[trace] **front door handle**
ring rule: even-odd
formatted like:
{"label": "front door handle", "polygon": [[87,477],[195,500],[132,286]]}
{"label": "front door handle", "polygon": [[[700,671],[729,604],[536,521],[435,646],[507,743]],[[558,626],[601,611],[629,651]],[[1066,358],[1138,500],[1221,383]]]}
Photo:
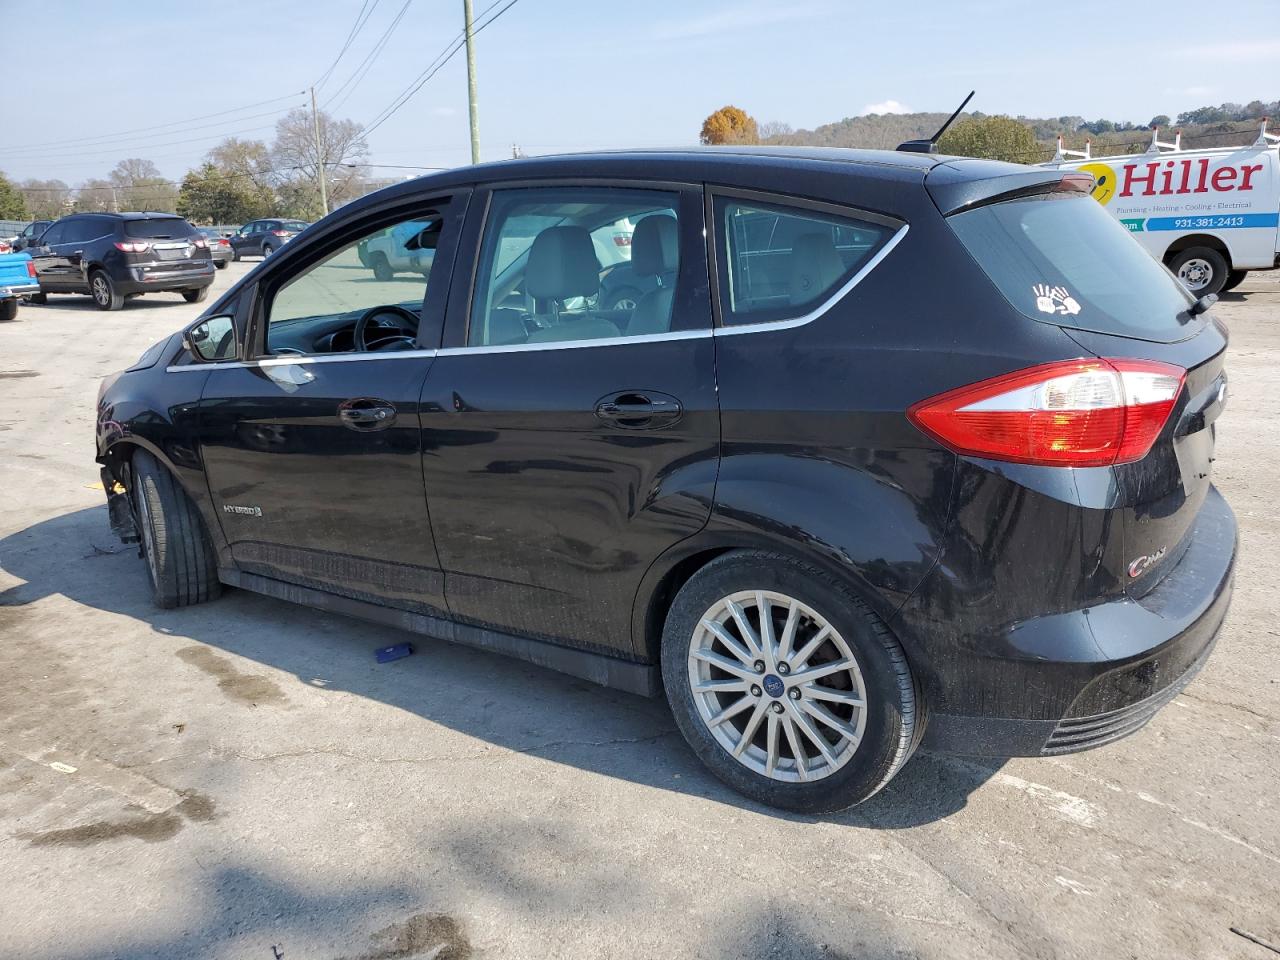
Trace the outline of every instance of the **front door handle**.
{"label": "front door handle", "polygon": [[344,401],[337,407],[338,418],[343,425],[351,429],[363,432],[370,432],[386,429],[394,423],[397,413],[396,407],[387,401],[373,398],[353,398]]}
{"label": "front door handle", "polygon": [[598,401],[595,407],[595,413],[598,418],[612,425],[626,429],[652,429],[672,425],[682,417],[683,409],[678,399],[658,392],[645,390],[629,390],[609,395]]}

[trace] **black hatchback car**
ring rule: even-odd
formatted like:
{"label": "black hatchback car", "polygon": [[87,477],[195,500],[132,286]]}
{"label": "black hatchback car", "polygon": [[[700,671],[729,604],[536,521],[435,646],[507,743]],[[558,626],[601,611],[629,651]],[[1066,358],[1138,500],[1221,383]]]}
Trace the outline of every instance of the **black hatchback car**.
{"label": "black hatchback car", "polygon": [[[846,807],[878,791],[919,747],[998,756],[1059,754],[1104,744],[1137,730],[1188,683],[1207,658],[1228,607],[1237,542],[1234,515],[1209,480],[1215,425],[1226,398],[1226,331],[1090,197],[1088,176],[999,163],[904,153],[727,149],[540,158],[464,169],[394,186],[341,208],[239,282],[200,318],[101,387],[96,450],[116,532],[140,543],[156,601],[166,608],[212,599],[223,583],[514,656],[639,694],[665,693],[687,742],[716,774],[751,798],[810,813]],[[633,225],[631,268],[665,280],[622,309],[604,309],[591,231],[626,217]],[[405,246],[434,250],[429,273],[374,281],[359,264],[360,241],[391,226],[410,236]]]}
{"label": "black hatchback car", "polygon": [[179,292],[188,303],[205,301],[215,273],[206,238],[183,218],[164,213],[94,213],[72,215],[54,222],[28,252],[34,262],[41,292],[30,299],[43,304],[49,294],[77,293],[90,295],[101,310],[121,309],[127,300],[148,293]]}

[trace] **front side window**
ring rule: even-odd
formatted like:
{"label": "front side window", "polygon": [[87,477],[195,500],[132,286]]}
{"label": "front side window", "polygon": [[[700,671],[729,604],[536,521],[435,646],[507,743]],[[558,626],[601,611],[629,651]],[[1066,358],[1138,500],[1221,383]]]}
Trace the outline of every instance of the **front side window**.
{"label": "front side window", "polygon": [[836,293],[890,238],[896,230],[890,224],[803,208],[716,195],[714,206],[719,245],[718,265],[722,315],[726,324],[769,322],[802,316]]}
{"label": "front side window", "polygon": [[273,354],[309,354],[409,348],[413,346],[444,220],[437,209],[428,209],[415,216],[354,237],[330,254],[283,282],[266,306],[266,350]]}
{"label": "front side window", "polygon": [[[468,346],[512,346],[662,334],[672,330],[674,292],[680,263],[678,194],[663,191],[604,187],[543,187],[495,191],[486,219],[467,339]],[[614,287],[632,292],[626,299],[609,294]]]}

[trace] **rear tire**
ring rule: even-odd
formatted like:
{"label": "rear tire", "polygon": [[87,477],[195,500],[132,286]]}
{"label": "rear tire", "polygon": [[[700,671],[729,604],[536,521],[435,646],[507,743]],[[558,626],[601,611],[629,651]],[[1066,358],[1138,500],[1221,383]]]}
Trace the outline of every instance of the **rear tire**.
{"label": "rear tire", "polygon": [[1193,247],[1177,252],[1168,262],[1169,268],[1196,298],[1220,292],[1227,281],[1230,268],[1226,258],[1218,251],[1208,247]]}
{"label": "rear tire", "polygon": [[1242,270],[1231,270],[1228,275],[1226,281],[1222,287],[1220,292],[1227,292],[1237,287],[1246,279],[1248,271]]}
{"label": "rear tire", "polygon": [[381,253],[373,253],[371,257],[372,268],[375,279],[381,282],[386,282],[393,279],[394,273],[385,255]]}
{"label": "rear tire", "polygon": [[148,451],[138,450],[133,456],[130,494],[155,602],[159,607],[169,609],[215,599],[221,592],[213,546],[195,506],[173,476]]}
{"label": "rear tire", "polygon": [[225,260],[215,261],[215,268],[218,270],[223,270],[227,268],[229,261]]}
{"label": "rear tire", "polygon": [[274,248],[269,244],[264,243],[262,249],[262,255],[264,259],[270,257],[274,252]]}
{"label": "rear tire", "polygon": [[38,293],[31,294],[23,298],[29,303],[35,305],[47,305],[47,295],[42,292]]}
{"label": "rear tire", "polygon": [[0,298],[0,322],[4,322],[16,320],[18,315],[18,299],[14,297]]}
{"label": "rear tire", "polygon": [[233,262],[240,262],[241,258],[239,249],[235,247],[232,248],[231,258]]}
{"label": "rear tire", "polygon": [[98,308],[105,311],[113,311],[122,309],[125,303],[125,296],[119,292],[112,280],[105,271],[98,269],[91,273],[89,279],[91,297]]}
{"label": "rear tire", "polygon": [[183,299],[188,303],[201,303],[208,299],[210,287],[206,286],[198,289],[182,291]]}
{"label": "rear tire", "polygon": [[[834,812],[864,801],[884,786],[907,762],[924,732],[923,706],[901,646],[884,622],[847,586],[817,567],[779,554],[741,551],[725,554],[703,567],[678,592],[666,617],[661,648],[661,667],[667,697],[680,730],[701,760],[728,785],[756,802],[808,814]],[[761,649],[758,663],[729,601],[738,605]],[[738,653],[705,624],[719,620],[717,629],[737,639]],[[788,655],[781,650],[793,610],[796,618]],[[769,614],[771,644],[765,643],[760,600]],[[828,673],[809,682],[802,679],[810,671],[826,668]],[[707,692],[705,685],[727,681],[730,689]],[[731,668],[713,666],[700,652]],[[820,638],[824,624],[831,631]]]}

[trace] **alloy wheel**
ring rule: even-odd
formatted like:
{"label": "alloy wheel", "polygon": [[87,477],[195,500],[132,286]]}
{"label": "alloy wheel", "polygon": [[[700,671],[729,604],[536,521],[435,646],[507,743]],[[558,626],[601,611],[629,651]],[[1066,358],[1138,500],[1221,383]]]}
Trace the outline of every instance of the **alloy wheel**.
{"label": "alloy wheel", "polygon": [[100,275],[96,275],[92,281],[92,293],[95,300],[98,304],[105,306],[109,304],[111,299],[111,292],[110,287],[106,279]]}
{"label": "alloy wheel", "polygon": [[771,779],[786,782],[810,782],[832,775],[850,761],[862,740],[866,725],[867,697],[863,674],[850,646],[828,620],[803,602],[781,593],[757,590],[736,592],[712,605],[700,620],[689,642],[688,677],[699,715],[717,742],[743,766]]}

